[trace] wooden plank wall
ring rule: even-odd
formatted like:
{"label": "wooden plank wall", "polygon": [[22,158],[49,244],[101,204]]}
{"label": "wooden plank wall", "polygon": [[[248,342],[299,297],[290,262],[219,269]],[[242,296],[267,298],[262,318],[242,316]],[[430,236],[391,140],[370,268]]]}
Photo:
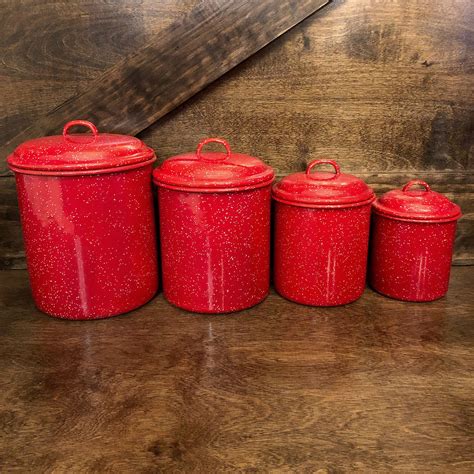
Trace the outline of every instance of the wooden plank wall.
{"label": "wooden plank wall", "polygon": [[[303,168],[306,162],[318,156],[332,157],[340,162],[343,170],[363,177],[380,193],[414,178],[422,178],[460,204],[465,214],[459,224],[455,256],[455,263],[474,263],[474,182],[472,152],[473,139],[474,67],[474,4],[469,0],[334,0],[332,3],[142,133],[140,137],[155,148],[161,160],[176,153],[193,149],[203,136],[222,136],[228,138],[235,150],[257,155],[272,165],[280,176]],[[3,29],[0,35],[0,141],[5,141],[68,97],[122,57],[148,42],[152,36],[188,11],[197,2],[190,0],[144,0],[140,2],[113,2],[92,0],[48,1],[27,0],[20,2],[0,0]],[[24,268],[24,261],[13,177],[0,178],[0,267]]]}

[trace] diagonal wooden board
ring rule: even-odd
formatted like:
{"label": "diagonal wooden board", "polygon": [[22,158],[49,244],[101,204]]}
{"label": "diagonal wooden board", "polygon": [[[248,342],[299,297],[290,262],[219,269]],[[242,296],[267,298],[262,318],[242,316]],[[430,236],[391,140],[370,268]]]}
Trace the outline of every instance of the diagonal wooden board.
{"label": "diagonal wooden board", "polygon": [[66,122],[73,119],[87,119],[93,121],[101,130],[135,135],[146,128],[237,65],[332,0],[202,0],[180,21],[176,22],[157,35],[151,43],[107,70],[89,84],[87,88],[55,108],[0,147],[0,176],[8,173],[5,158],[19,143],[32,138],[59,133]]}

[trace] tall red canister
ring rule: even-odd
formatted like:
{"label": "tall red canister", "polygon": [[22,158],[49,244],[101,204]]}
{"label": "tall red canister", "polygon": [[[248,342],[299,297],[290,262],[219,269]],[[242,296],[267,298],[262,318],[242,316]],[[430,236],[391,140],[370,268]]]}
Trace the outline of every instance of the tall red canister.
{"label": "tall red canister", "polygon": [[[156,159],[154,152],[138,139],[128,136],[99,133],[91,122],[76,120],[65,125],[62,136],[50,136],[28,141],[19,146],[8,159],[9,166],[15,172],[19,204],[30,282],[35,303],[40,310],[53,316],[68,319],[98,319],[130,311],[150,300],[157,290],[158,281],[155,230],[151,178],[152,164]],[[70,134],[69,129],[77,124],[89,128],[92,134]]]}
{"label": "tall red canister", "polygon": [[[276,290],[287,299],[304,304],[318,306],[333,306],[349,303],[359,298],[363,292],[365,286],[370,220],[371,204],[375,198],[373,191],[360,179],[351,175],[341,173],[339,165],[331,160],[314,160],[308,165],[306,172],[296,173],[286,177],[273,186],[273,197],[275,202],[274,281]],[[330,164],[334,169],[334,173],[320,171],[311,173],[313,168],[323,164]]]}
{"label": "tall red canister", "polygon": [[[274,170],[256,158],[242,154],[233,153],[225,140],[212,138],[201,141],[196,152],[172,157],[155,170],[153,174],[158,191],[163,289],[165,298],[174,305],[193,312],[210,313],[223,313],[241,310],[257,304],[267,296],[269,286],[270,222],[271,185],[274,179]],[[203,146],[211,142],[222,144],[227,153],[203,152]]]}
{"label": "tall red canister", "polygon": [[[392,298],[409,301],[430,301],[440,298],[446,294],[448,288],[453,247],[457,222],[461,215],[460,208],[443,195],[433,191],[426,182],[419,180],[412,180],[401,189],[389,191],[378,199],[374,204],[373,228],[371,241],[370,284],[377,291]],[[423,189],[415,187],[420,185]]]}

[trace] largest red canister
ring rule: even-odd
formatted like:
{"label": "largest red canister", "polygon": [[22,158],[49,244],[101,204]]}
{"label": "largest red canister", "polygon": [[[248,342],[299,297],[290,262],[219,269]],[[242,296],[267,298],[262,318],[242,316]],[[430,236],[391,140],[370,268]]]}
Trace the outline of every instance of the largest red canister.
{"label": "largest red canister", "polygon": [[[373,191],[360,179],[352,175],[341,173],[339,165],[331,160],[313,160],[304,172],[288,175],[273,187],[273,197],[275,201],[274,284],[277,291],[287,299],[303,304],[317,306],[333,306],[349,303],[359,298],[364,291],[366,274],[371,205],[375,197]],[[313,168],[327,163],[334,168],[334,172],[317,171],[312,173]]]}
{"label": "largest red canister", "polygon": [[[158,279],[151,176],[154,152],[138,139],[128,136],[99,133],[92,123],[78,120],[67,123],[61,136],[52,136],[31,140],[20,145],[8,159],[9,166],[15,173],[28,270],[34,300],[40,310],[53,316],[69,319],[98,319],[127,312],[147,302],[157,291]],[[92,134],[69,134],[70,127],[80,125],[89,128]]]}
{"label": "largest red canister", "polygon": [[[206,139],[199,144],[196,152],[170,158],[153,172],[154,181],[158,188],[163,290],[165,298],[174,305],[190,311],[204,313],[223,313],[241,310],[257,304],[267,296],[269,287],[271,182],[275,179],[273,170],[257,158],[232,152],[228,143],[221,139]],[[217,142],[225,147],[226,153],[203,152],[203,147],[210,142]]]}
{"label": "largest red canister", "polygon": [[432,190],[426,182],[419,180],[412,180],[402,188],[390,191],[379,198],[374,204],[373,230],[371,242],[370,283],[373,288],[384,295],[397,299],[417,302],[434,300],[443,297],[448,289],[453,247],[457,222],[461,215],[461,209],[445,196]]}

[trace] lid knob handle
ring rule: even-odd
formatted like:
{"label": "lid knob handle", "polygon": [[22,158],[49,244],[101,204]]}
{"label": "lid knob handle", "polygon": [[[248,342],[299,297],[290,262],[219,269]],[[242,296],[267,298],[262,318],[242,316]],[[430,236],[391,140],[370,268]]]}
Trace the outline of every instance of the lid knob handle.
{"label": "lid knob handle", "polygon": [[63,129],[63,136],[67,141],[68,139],[68,133],[69,129],[73,127],[78,125],[83,126],[89,128],[94,136],[94,140],[97,137],[98,133],[96,126],[92,123],[88,121],[84,120],[74,120],[65,124],[64,128]]}
{"label": "lid knob handle", "polygon": [[[333,179],[340,175],[341,174],[339,165],[334,161],[333,160],[325,159],[318,159],[311,161],[308,165],[306,171],[306,176],[311,179],[318,180],[326,180]],[[335,173],[335,174],[327,178],[317,178],[315,177],[316,176],[311,174],[311,170],[316,166],[320,165],[322,164],[329,164],[334,167]]]}
{"label": "lid knob handle", "polygon": [[409,181],[402,189],[403,192],[409,191],[409,189],[413,186],[418,185],[423,187],[427,192],[431,190],[430,186],[424,181],[416,179],[416,180]]}
{"label": "lid knob handle", "polygon": [[[199,143],[197,148],[196,153],[198,160],[213,161],[223,161],[231,157],[231,151],[229,143],[225,140],[220,138],[206,138]],[[224,146],[226,150],[226,154],[224,158],[207,159],[203,157],[201,153],[204,146],[209,143],[218,143]]]}

